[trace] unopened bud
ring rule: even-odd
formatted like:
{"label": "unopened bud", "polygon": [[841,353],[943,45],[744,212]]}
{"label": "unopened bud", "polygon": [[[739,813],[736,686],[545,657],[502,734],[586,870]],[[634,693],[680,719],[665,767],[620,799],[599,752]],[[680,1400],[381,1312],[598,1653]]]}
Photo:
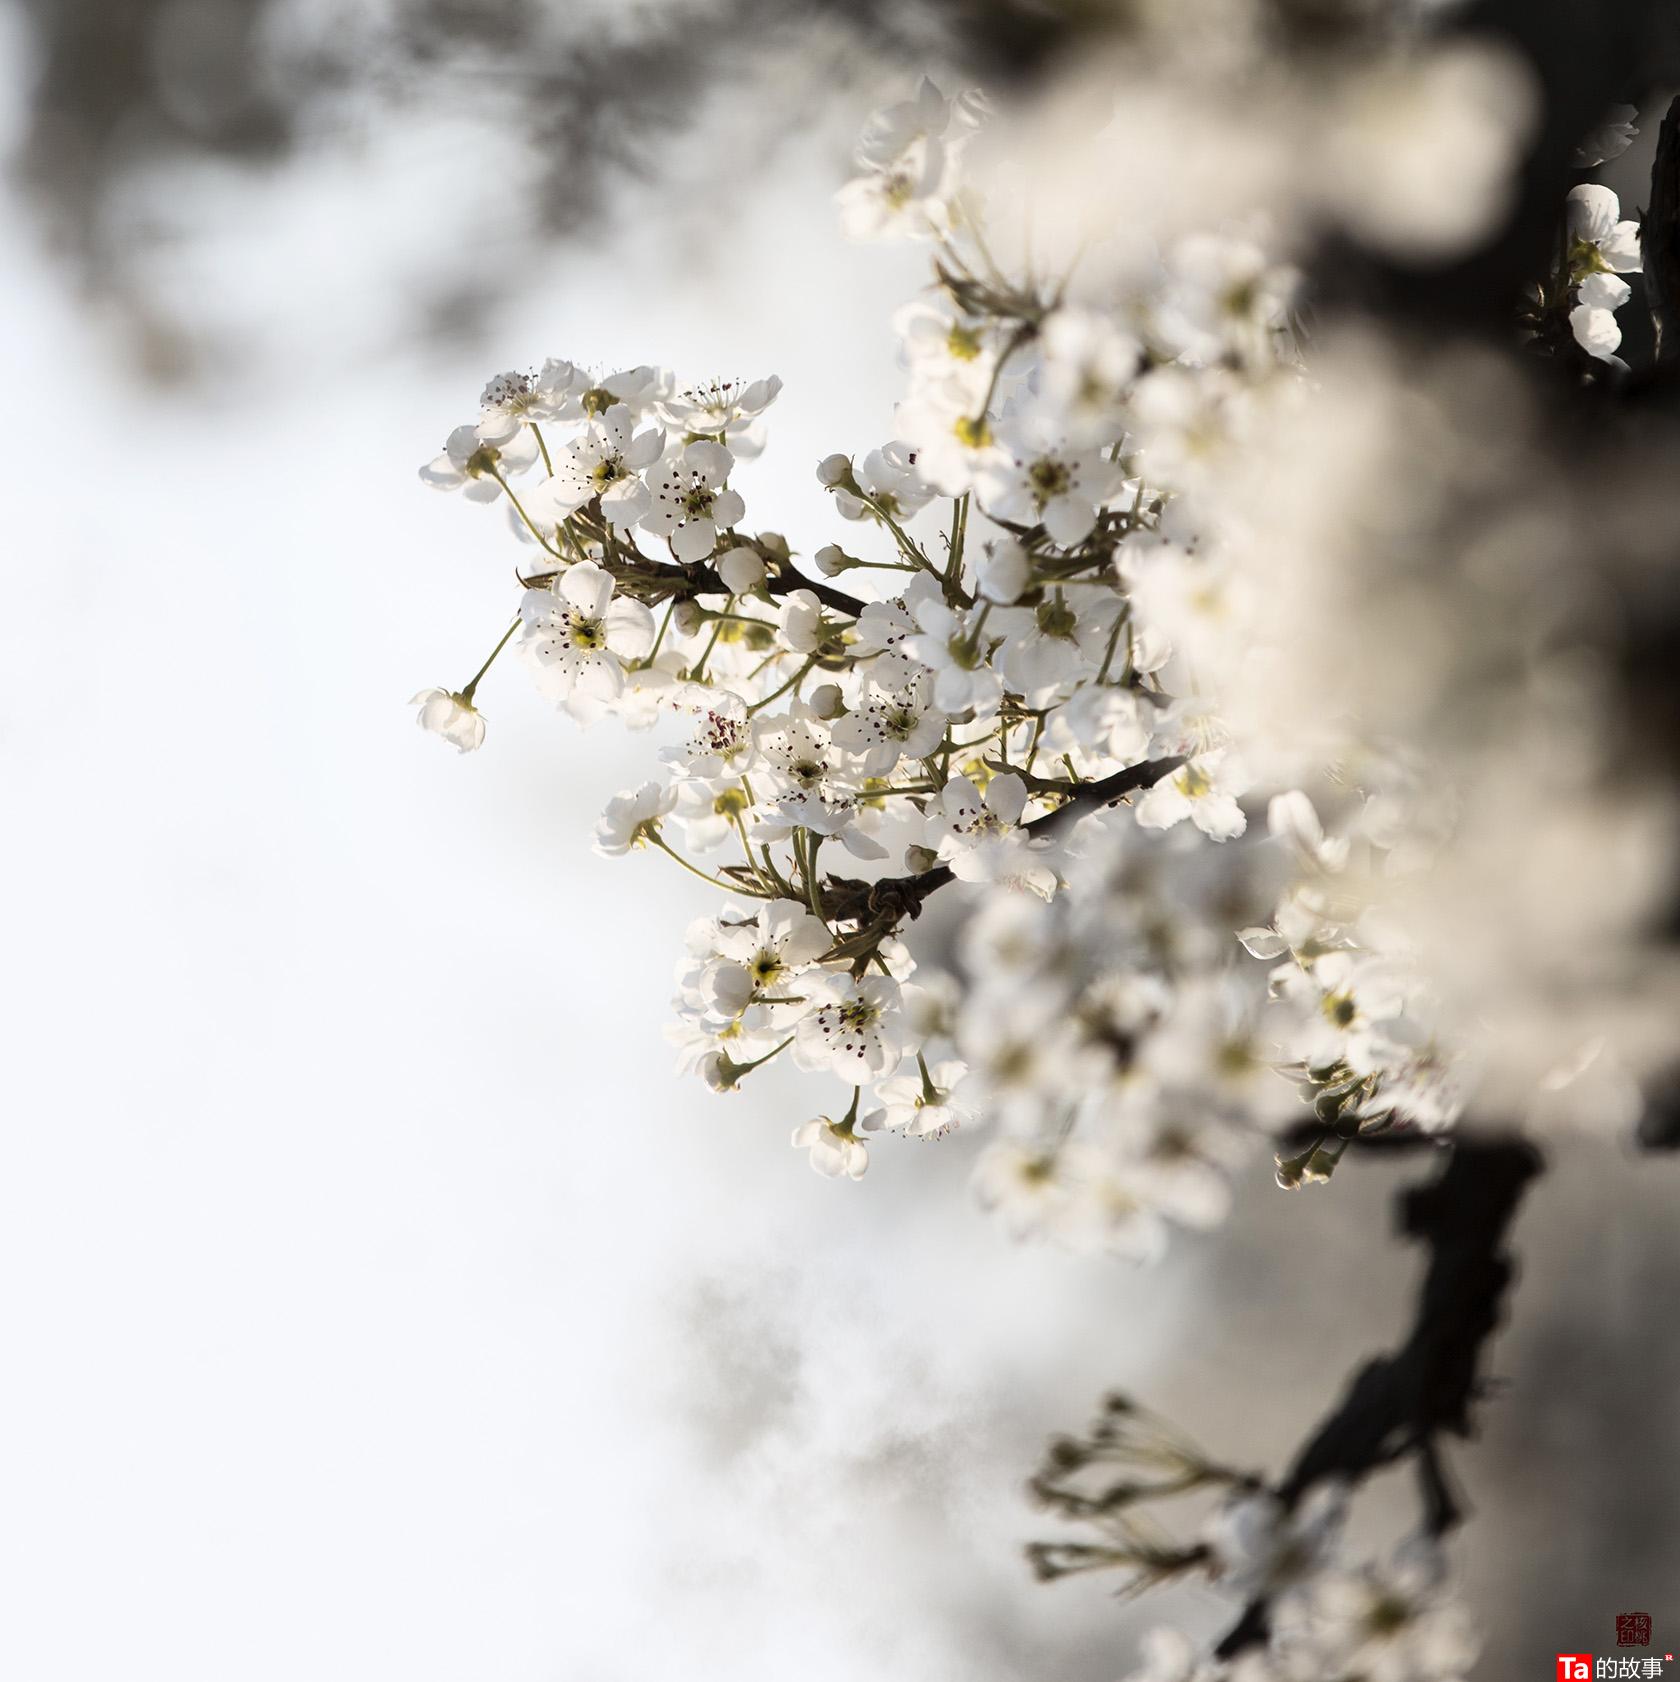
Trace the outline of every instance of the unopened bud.
{"label": "unopened bud", "polygon": [[936,853],[925,847],[918,845],[913,845],[906,848],[905,859],[910,874],[923,874],[935,868],[939,861]]}
{"label": "unopened bud", "polygon": [[736,1090],[742,1068],[731,1059],[727,1052],[720,1050],[705,1054],[699,1065],[700,1072],[706,1084],[714,1091],[722,1093]]}
{"label": "unopened bud", "polygon": [[738,595],[748,593],[762,584],[766,576],[766,567],[757,553],[749,547],[742,546],[730,550],[717,562],[717,571],[731,593]]}
{"label": "unopened bud", "polygon": [[846,710],[839,686],[833,683],[824,683],[817,686],[809,696],[810,705],[817,716],[825,720],[832,720],[839,717]]}
{"label": "unopened bud", "polygon": [[703,621],[702,611],[696,602],[690,599],[685,599],[678,602],[673,610],[672,623],[673,629],[681,636],[692,636],[698,631]]}
{"label": "unopened bud", "polygon": [[837,453],[826,457],[818,464],[817,475],[820,483],[828,488],[843,485],[850,485],[853,481],[852,465],[849,456]]}
{"label": "unopened bud", "polygon": [[815,565],[824,576],[834,577],[855,563],[838,545],[828,544],[819,549],[813,557]]}

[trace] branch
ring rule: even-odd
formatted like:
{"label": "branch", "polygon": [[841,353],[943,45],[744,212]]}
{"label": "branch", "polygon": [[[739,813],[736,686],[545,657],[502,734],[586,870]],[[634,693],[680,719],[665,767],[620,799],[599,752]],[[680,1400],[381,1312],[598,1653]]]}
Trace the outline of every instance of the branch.
{"label": "branch", "polygon": [[[878,922],[891,925],[918,916],[922,903],[954,878],[948,865],[939,865],[925,872],[869,882],[828,876],[821,895],[825,916],[831,921]],[[1185,756],[1179,755],[1144,761],[1092,783],[1073,786],[1065,804],[1023,826],[1024,833],[1033,838],[1054,836],[1085,814],[1114,803],[1136,790],[1155,784],[1185,763]]]}
{"label": "branch", "polygon": [[[1542,1158],[1532,1146],[1519,1140],[1467,1141],[1455,1145],[1451,1159],[1436,1180],[1406,1189],[1399,1200],[1402,1231],[1425,1245],[1430,1256],[1410,1336],[1396,1352],[1371,1360],[1354,1378],[1343,1399],[1301,1449],[1276,1493],[1291,1508],[1317,1483],[1333,1477],[1355,1482],[1409,1453],[1415,1454],[1429,1532],[1439,1537],[1463,1517],[1439,1457],[1437,1438],[1447,1433],[1465,1439],[1473,1434],[1472,1408],[1484,1391],[1479,1372],[1482,1347],[1500,1321],[1503,1298],[1515,1274],[1514,1262],[1502,1249],[1504,1236],[1530,1181],[1543,1171]],[[1223,1659],[1267,1638],[1268,1606],[1264,1599],[1251,1603],[1215,1651]]]}
{"label": "branch", "polygon": [[[770,573],[763,586],[771,596],[783,596],[802,589],[810,591],[822,603],[855,619],[861,614],[866,604],[860,599],[822,581],[809,579],[790,568],[784,572]],[[715,570],[708,566],[700,565],[677,570],[686,572],[690,585],[689,594],[731,594],[729,588]]]}
{"label": "branch", "polygon": [[1640,235],[1647,302],[1656,332],[1656,357],[1659,365],[1680,361],[1680,96],[1675,97],[1662,121],[1653,164],[1650,198]]}

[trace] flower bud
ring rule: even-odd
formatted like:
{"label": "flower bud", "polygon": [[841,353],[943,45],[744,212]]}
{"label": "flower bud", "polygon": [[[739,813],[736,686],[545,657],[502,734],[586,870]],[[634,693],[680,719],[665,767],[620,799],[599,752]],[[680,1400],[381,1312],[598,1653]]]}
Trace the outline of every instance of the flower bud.
{"label": "flower bud", "polygon": [[716,1092],[722,1093],[737,1090],[741,1069],[725,1051],[717,1050],[706,1054],[700,1061],[699,1071],[707,1086]]}
{"label": "flower bud", "polygon": [[672,624],[674,630],[681,636],[692,636],[698,631],[703,621],[702,611],[696,602],[690,599],[685,599],[677,603],[673,611]]}
{"label": "flower bud", "polygon": [[925,847],[913,844],[906,849],[905,858],[907,867],[910,873],[919,875],[935,868],[939,861],[936,853]]}
{"label": "flower bud", "polygon": [[834,720],[846,711],[839,685],[832,683],[823,683],[814,688],[809,697],[810,705],[817,716],[825,720]]}
{"label": "flower bud", "polygon": [[849,456],[837,453],[826,457],[818,464],[817,475],[820,483],[827,488],[853,483],[852,465]]}
{"label": "flower bud", "polygon": [[817,550],[813,559],[818,570],[825,576],[834,577],[855,563],[838,545],[828,544]]}
{"label": "flower bud", "polygon": [[762,584],[766,576],[766,567],[756,552],[749,547],[741,546],[728,551],[717,563],[717,571],[731,593],[738,595],[748,593]]}

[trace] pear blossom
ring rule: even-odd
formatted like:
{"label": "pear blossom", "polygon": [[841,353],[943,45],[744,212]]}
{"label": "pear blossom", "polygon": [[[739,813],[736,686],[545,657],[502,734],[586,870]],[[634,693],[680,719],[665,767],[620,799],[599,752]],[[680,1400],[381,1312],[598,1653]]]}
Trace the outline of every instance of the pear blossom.
{"label": "pear blossom", "polygon": [[587,379],[572,363],[549,358],[539,375],[510,371],[490,379],[481,395],[480,437],[487,442],[499,445],[510,441],[524,426],[559,419],[569,400]]}
{"label": "pear blossom", "polygon": [[1566,207],[1569,244],[1568,266],[1576,302],[1568,318],[1576,342],[1593,357],[1613,363],[1622,339],[1614,313],[1631,295],[1631,287],[1620,275],[1641,270],[1642,260],[1638,223],[1619,219],[1618,197],[1607,187],[1587,183],[1571,190]]}
{"label": "pear blossom", "polygon": [[1226,749],[1218,749],[1200,754],[1155,784],[1137,803],[1136,822],[1145,829],[1167,829],[1188,817],[1210,839],[1221,841],[1239,837],[1246,828],[1246,817],[1235,798],[1248,787],[1247,778]]}
{"label": "pear blossom", "polygon": [[1140,365],[1142,350],[1136,338],[1106,313],[1064,306],[1051,313],[1041,325],[1038,343],[1041,359],[1029,412],[1053,433],[1059,427],[1076,446],[1089,447],[1110,443],[1124,431],[1123,398]]}
{"label": "pear blossom", "polygon": [[1401,1547],[1390,1560],[1353,1571],[1325,1571],[1309,1579],[1297,1592],[1280,1597],[1275,1609],[1275,1648],[1297,1671],[1313,1661],[1374,1682],[1437,1682],[1462,1676],[1476,1657],[1479,1643],[1464,1608],[1450,1595],[1444,1558],[1437,1542],[1419,1536]]}
{"label": "pear blossom", "polygon": [[863,171],[837,194],[843,225],[848,235],[855,239],[924,238],[937,234],[949,225],[949,211],[941,196],[948,178],[947,132],[960,142],[963,127],[971,125],[970,107],[952,105],[932,81],[924,77],[913,98],[875,113],[860,140],[856,158]]}
{"label": "pear blossom", "polygon": [[1151,315],[1150,331],[1175,358],[1206,367],[1231,354],[1247,359],[1265,359],[1276,336],[1285,329],[1296,277],[1292,271],[1275,264],[1258,242],[1227,235],[1194,234],[1178,242],[1168,258],[1169,284],[1164,290],[1164,304]]}
{"label": "pear blossom", "polygon": [[883,691],[873,686],[858,705],[832,726],[831,738],[841,749],[858,757],[862,774],[867,777],[889,776],[902,758],[919,759],[933,752],[943,739],[949,722],[945,715],[933,707],[928,693],[932,684],[921,678],[899,692]]}
{"label": "pear blossom", "polygon": [[1576,147],[1573,162],[1577,169],[1594,169],[1624,154],[1639,133],[1636,123],[1639,114],[1636,105],[1617,104],[1610,107],[1599,124],[1585,135]]}
{"label": "pear blossom", "polygon": [[1116,628],[1123,610],[1118,601],[1101,601],[1077,611],[1060,589],[1049,593],[1035,608],[1008,611],[993,618],[1005,635],[995,663],[1010,689],[1036,701],[1048,698],[1053,692],[1073,687],[1080,678],[1096,671],[1107,654],[1111,667],[1118,638]]}
{"label": "pear blossom", "polygon": [[409,703],[420,708],[416,720],[422,729],[438,734],[462,752],[472,751],[482,745],[485,734],[484,720],[466,694],[431,687],[416,694]]}
{"label": "pear blossom", "polygon": [[976,1119],[972,1108],[957,1097],[957,1089],[968,1069],[960,1059],[946,1059],[930,1065],[924,1073],[920,1068],[879,1081],[873,1094],[882,1107],[883,1127],[902,1131],[908,1137],[936,1139]]}
{"label": "pear blossom", "polygon": [[982,797],[969,777],[958,776],[948,780],[930,814],[929,842],[959,880],[998,883],[1027,889],[1046,899],[1056,891],[1058,878],[1049,858],[1053,845],[1048,839],[1035,840],[1022,832],[1021,821],[1027,799],[1026,785],[1017,773],[992,776]]}
{"label": "pear blossom", "polygon": [[1241,1600],[1274,1595],[1309,1582],[1333,1561],[1346,1517],[1349,1491],[1343,1482],[1331,1480],[1313,1486],[1297,1506],[1289,1507],[1269,1489],[1242,1490],[1230,1496],[1205,1525],[1202,1536],[1215,1555],[1215,1573],[1221,1589]]}
{"label": "pear blossom", "polygon": [[564,700],[575,694],[588,699],[611,700],[621,693],[625,684],[624,661],[640,658],[650,650],[654,636],[652,616],[643,604],[616,594],[613,576],[593,562],[579,562],[559,573],[550,589],[528,589],[521,600],[522,641],[557,697]]}
{"label": "pear blossom", "polygon": [[795,902],[779,900],[766,903],[752,921],[721,924],[717,942],[722,954],[741,970],[745,978],[747,995],[771,992],[818,960],[833,944],[831,932],[821,920]]}
{"label": "pear blossom", "polygon": [[608,803],[596,827],[593,848],[603,856],[621,856],[633,848],[644,845],[649,837],[657,833],[660,820],[673,810],[677,793],[670,784],[649,780],[634,790],[614,796]]}
{"label": "pear blossom", "polygon": [[718,573],[732,594],[747,594],[763,584],[767,575],[765,563],[755,551],[746,546],[736,546],[717,560]]}
{"label": "pear blossom", "polygon": [[1566,221],[1570,242],[1570,265],[1573,272],[1620,273],[1638,272],[1643,265],[1638,222],[1621,218],[1618,198],[1612,190],[1599,184],[1584,184],[1573,188],[1566,199]]}
{"label": "pear blossom", "polygon": [[672,816],[682,832],[685,845],[692,854],[704,856],[724,846],[735,832],[735,827],[751,810],[752,802],[743,785],[735,780],[714,781],[682,781],[675,784],[676,800]]}
{"label": "pear blossom", "polygon": [[910,449],[915,452],[917,471],[922,480],[942,495],[959,496],[981,484],[986,475],[1007,470],[1011,457],[999,442],[991,416],[979,407],[979,398],[959,387],[922,391],[896,408],[896,427]]}
{"label": "pear blossom", "polygon": [[754,726],[740,697],[728,692],[717,694],[701,691],[701,700],[687,709],[695,720],[692,732],[682,744],[663,750],[661,757],[680,768],[685,777],[708,783],[737,777],[751,770],[759,760]]}
{"label": "pear blossom", "polygon": [[824,635],[822,604],[812,591],[801,589],[792,591],[782,598],[777,615],[778,634],[786,647],[794,653],[809,654],[816,651]]}
{"label": "pear blossom", "polygon": [[995,519],[1022,525],[1042,524],[1053,542],[1066,548],[1078,545],[1093,531],[1099,509],[1117,493],[1123,480],[1118,466],[1097,448],[1075,449],[1061,443],[1040,444],[1034,436],[1034,429],[1022,424],[999,430],[1005,456],[980,469],[976,490],[988,512]]}
{"label": "pear blossom", "polygon": [[628,410],[633,424],[657,410],[664,399],[671,395],[673,382],[668,371],[645,364],[596,378],[579,368],[567,383],[557,403],[558,417],[563,420],[582,421],[622,405]]}
{"label": "pear blossom", "polygon": [[1029,586],[1032,574],[1031,560],[1026,551],[1014,538],[1007,536],[985,545],[975,564],[976,590],[988,600],[1006,605],[1016,602]]}
{"label": "pear blossom", "polygon": [[794,1148],[809,1150],[811,1167],[826,1178],[844,1177],[856,1180],[862,1177],[868,1167],[868,1150],[864,1141],[856,1137],[855,1124],[849,1121],[835,1122],[825,1116],[813,1119],[794,1129],[791,1141]]}
{"label": "pear blossom", "polygon": [[820,987],[819,1001],[795,1029],[794,1057],[801,1067],[813,1071],[826,1070],[859,1087],[893,1070],[905,1052],[905,1032],[899,983],[889,976],[867,975],[863,977],[828,978]]}
{"label": "pear blossom", "polygon": [[1292,1006],[1292,1013],[1279,1024],[1284,1053],[1312,1068],[1347,1063],[1357,1070],[1369,1067],[1376,1053],[1371,1042],[1383,1026],[1400,1015],[1404,1007],[1404,989],[1391,966],[1377,956],[1346,951],[1328,951],[1313,957],[1307,966],[1284,965],[1273,973],[1272,994]]}
{"label": "pear blossom", "polygon": [[995,1210],[1016,1237],[1038,1237],[1065,1218],[1074,1201],[1074,1191],[1065,1176],[1065,1170],[1055,1151],[1043,1151],[1010,1139],[991,1143],[977,1160],[972,1178],[975,1193],[985,1207]]}
{"label": "pear blossom", "polygon": [[1007,325],[988,315],[971,313],[943,295],[915,300],[899,309],[893,320],[914,389],[932,388],[960,399],[973,408],[980,407],[992,383],[993,373],[1011,335]]}
{"label": "pear blossom", "polygon": [[910,520],[933,499],[935,492],[918,471],[916,449],[901,441],[895,440],[869,452],[855,470],[851,482],[860,496],[843,484],[834,485],[836,507],[843,517],[855,521],[885,517],[901,522]]}
{"label": "pear blossom", "polygon": [[985,638],[985,626],[977,615],[972,619],[935,596],[917,601],[912,610],[918,631],[902,641],[902,654],[933,672],[933,702],[943,712],[951,716],[969,712],[984,716],[995,712],[1002,696],[1002,679],[988,661],[990,644]]}
{"label": "pear blossom", "polygon": [[729,450],[706,439],[688,443],[680,452],[646,471],[645,477],[653,505],[642,521],[649,531],[668,538],[678,561],[697,562],[707,559],[716,548],[720,529],[732,526],[743,517],[746,508],[739,494],[725,485],[734,462]]}
{"label": "pear blossom", "polygon": [[529,430],[521,427],[513,436],[496,440],[486,436],[481,426],[459,426],[450,433],[443,452],[419,471],[422,481],[438,490],[460,490],[470,501],[490,503],[502,495],[504,479],[527,471],[537,461],[538,445]]}
{"label": "pear blossom", "polygon": [[526,506],[534,519],[545,513],[557,521],[599,497],[602,516],[615,528],[628,529],[647,515],[654,499],[640,472],[659,460],[664,450],[664,432],[652,428],[633,434],[631,410],[618,403],[591,419],[579,437],[572,441],[556,461],[554,474],[529,499]]}
{"label": "pear blossom", "polygon": [[728,447],[737,459],[752,459],[763,451],[762,415],[782,390],[782,381],[776,375],[747,383],[733,379],[717,379],[679,390],[659,403],[659,413],[667,423],[691,439],[709,437]]}

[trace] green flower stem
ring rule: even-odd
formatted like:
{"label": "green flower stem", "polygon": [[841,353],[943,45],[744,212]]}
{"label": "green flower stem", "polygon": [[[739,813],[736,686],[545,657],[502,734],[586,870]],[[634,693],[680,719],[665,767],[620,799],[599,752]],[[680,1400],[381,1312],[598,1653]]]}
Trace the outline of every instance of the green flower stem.
{"label": "green flower stem", "polygon": [[747,706],[746,710],[747,716],[752,716],[797,686],[814,667],[817,661],[813,657],[808,659],[791,678],[777,689],[757,702]]}
{"label": "green flower stem", "polygon": [[650,832],[646,838],[691,874],[713,886],[729,893],[751,893],[750,889],[738,882],[732,882],[710,875],[681,856],[657,832]]}
{"label": "green flower stem", "polygon": [[960,584],[971,494],[965,493],[954,504],[950,539],[948,563],[944,578],[946,585]]}
{"label": "green flower stem", "polygon": [[532,521],[506,478],[498,468],[491,467],[490,472],[508,497],[523,523],[544,550],[558,558],[563,558],[560,551],[554,547]]}
{"label": "green flower stem", "polygon": [[528,424],[539,449],[546,471],[550,477],[554,476],[552,461],[548,447],[539,426],[533,422]]}
{"label": "green flower stem", "polygon": [[813,914],[821,921],[825,921],[816,870],[817,860],[823,837],[806,831],[806,855],[804,875],[808,903]]}
{"label": "green flower stem", "polygon": [[730,1060],[732,1068],[737,1077],[750,1072],[771,1060],[793,1043],[794,1035],[789,1036],[758,1059],[745,1064],[737,1064]]}
{"label": "green flower stem", "polygon": [[461,700],[471,706],[477,686],[522,622],[520,618],[516,617],[495,646],[486,660],[466,686],[459,692]]}

